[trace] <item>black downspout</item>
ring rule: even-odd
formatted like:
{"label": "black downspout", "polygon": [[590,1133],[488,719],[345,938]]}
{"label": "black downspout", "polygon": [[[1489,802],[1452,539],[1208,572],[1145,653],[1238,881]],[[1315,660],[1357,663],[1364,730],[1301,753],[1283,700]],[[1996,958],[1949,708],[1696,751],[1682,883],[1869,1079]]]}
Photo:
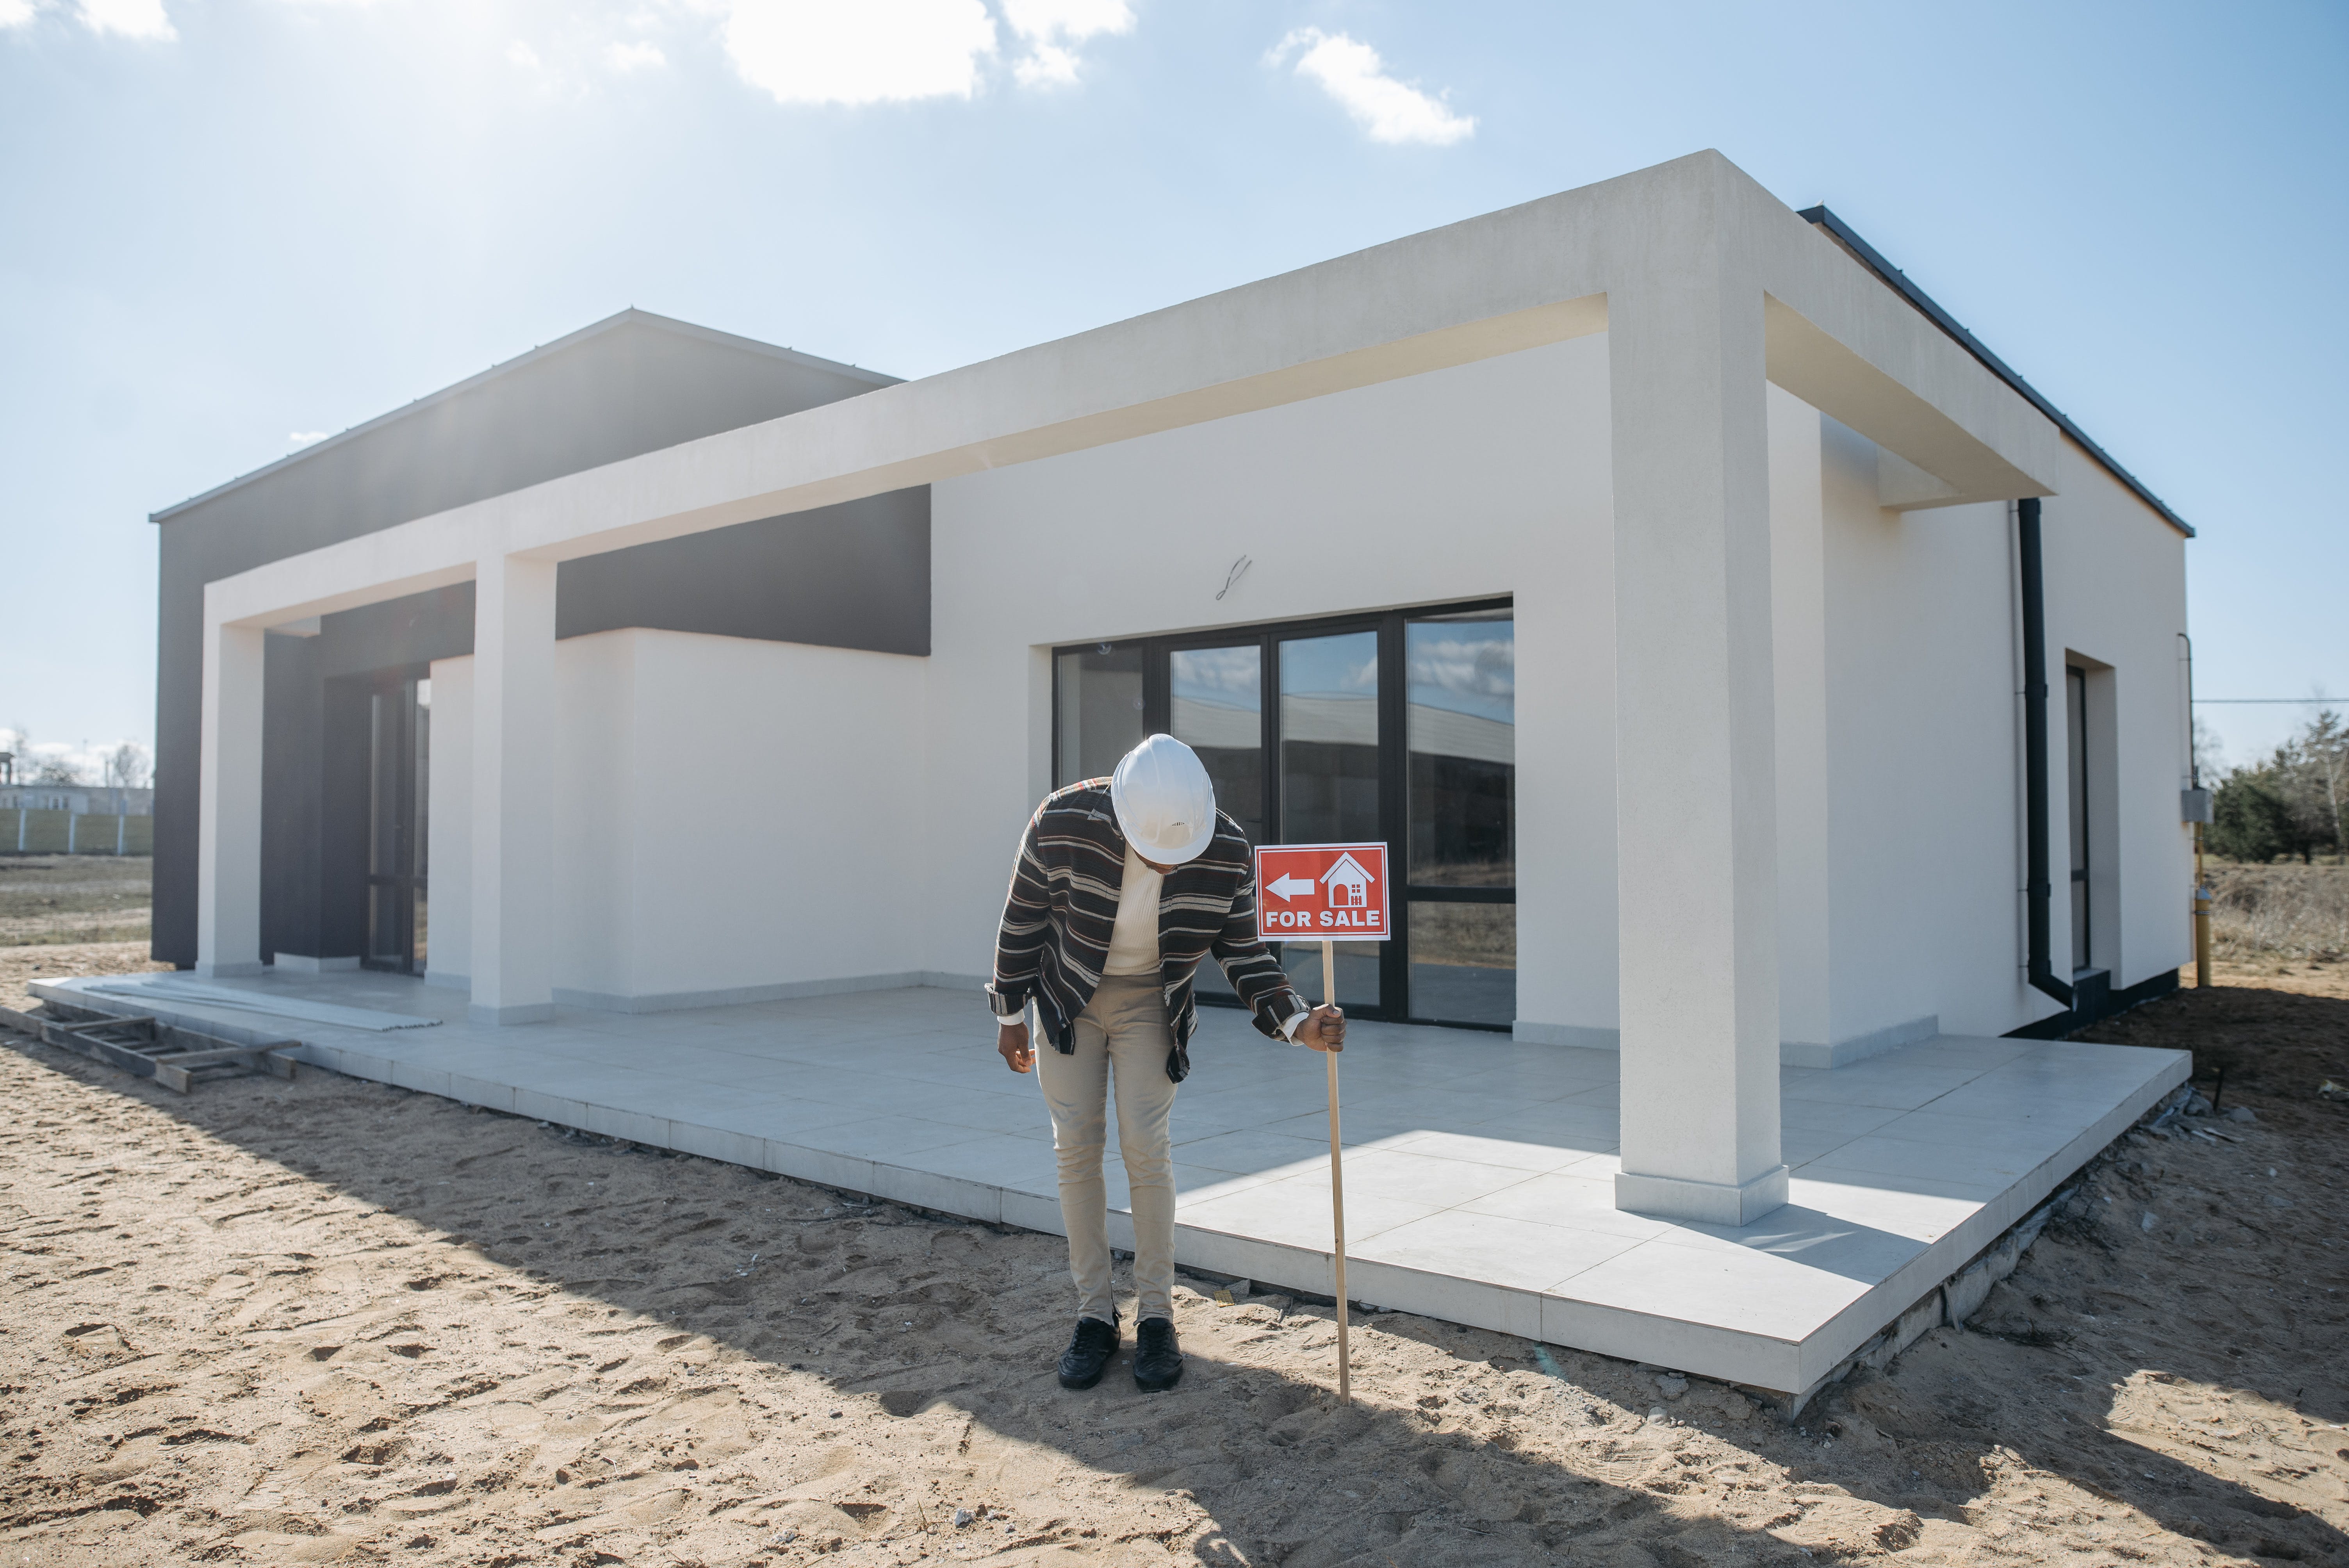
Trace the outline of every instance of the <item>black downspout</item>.
{"label": "black downspout", "polygon": [[2027,868],[2028,980],[2033,986],[2070,1008],[2074,1004],[2073,986],[2054,977],[2051,959],[2047,714],[2049,693],[2046,666],[2040,499],[2031,498],[2017,503],[2023,651]]}

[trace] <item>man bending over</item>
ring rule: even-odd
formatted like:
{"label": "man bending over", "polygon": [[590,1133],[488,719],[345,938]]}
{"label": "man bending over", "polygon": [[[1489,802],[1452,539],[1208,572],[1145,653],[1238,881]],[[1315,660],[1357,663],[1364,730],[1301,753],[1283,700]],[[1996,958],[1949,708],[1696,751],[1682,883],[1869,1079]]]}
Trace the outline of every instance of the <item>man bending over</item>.
{"label": "man bending over", "polygon": [[[1234,820],[1216,808],[1211,779],[1192,748],[1166,735],[1152,735],[1120,761],[1112,778],[1075,783],[1047,797],[1024,831],[1007,901],[988,994],[999,1025],[998,1049],[1014,1073],[1036,1068],[1053,1125],[1060,1195],[1080,1309],[1075,1332],[1057,1367],[1062,1386],[1086,1389],[1097,1384],[1119,1344],[1102,1171],[1107,1095],[1112,1079],[1135,1237],[1136,1385],[1147,1391],[1173,1387],[1184,1367],[1172,1319],[1174,1190],[1168,1120],[1196,1022],[1192,981],[1200,960],[1212,954],[1264,1034],[1327,1052],[1342,1049],[1346,1020],[1336,1006],[1308,1009],[1257,935],[1251,846]],[[1049,1050],[1038,1057],[1024,1015],[1032,1003]]]}

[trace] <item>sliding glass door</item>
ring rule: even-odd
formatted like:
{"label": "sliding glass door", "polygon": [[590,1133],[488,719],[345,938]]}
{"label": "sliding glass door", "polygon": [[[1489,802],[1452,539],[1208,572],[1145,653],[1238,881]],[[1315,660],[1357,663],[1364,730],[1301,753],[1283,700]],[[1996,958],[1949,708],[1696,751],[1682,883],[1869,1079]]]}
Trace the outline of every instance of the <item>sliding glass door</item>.
{"label": "sliding glass door", "polygon": [[1406,624],[1404,657],[1409,686],[1404,721],[1409,806],[1409,907],[1401,923],[1408,940],[1413,1014],[1416,1016],[1486,1023],[1514,1020],[1516,957],[1514,819],[1514,623],[1507,609],[1414,618]]}
{"label": "sliding glass door", "polygon": [[[1351,842],[1387,839],[1381,797],[1382,768],[1379,631],[1368,630],[1275,639],[1279,677],[1279,842],[1304,844]],[[1335,943],[1336,998],[1350,1011],[1384,1010],[1383,943]],[[1285,944],[1284,964],[1301,994],[1316,1003],[1325,1001],[1319,943]]]}
{"label": "sliding glass door", "polygon": [[[1357,1015],[1506,1028],[1515,1018],[1514,623],[1506,603],[1226,630],[1212,636],[1143,639],[1058,650],[1055,658],[1055,784],[1103,775],[1144,735],[1164,730],[1197,749],[1214,781],[1218,803],[1257,843],[1385,841],[1409,881],[1389,893],[1400,922],[1394,942],[1339,944],[1339,999]],[[1288,944],[1283,960],[1309,998],[1321,999],[1319,944]],[[1203,998],[1230,999],[1222,977],[1203,968],[1197,982]]]}

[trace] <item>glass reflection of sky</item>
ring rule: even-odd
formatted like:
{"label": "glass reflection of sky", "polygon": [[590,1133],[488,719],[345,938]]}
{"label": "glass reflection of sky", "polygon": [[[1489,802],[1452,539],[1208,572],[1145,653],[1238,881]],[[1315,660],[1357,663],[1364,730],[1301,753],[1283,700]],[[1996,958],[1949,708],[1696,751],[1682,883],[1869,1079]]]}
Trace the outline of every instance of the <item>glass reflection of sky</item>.
{"label": "glass reflection of sky", "polygon": [[1170,680],[1173,697],[1252,712],[1261,711],[1260,649],[1253,645],[1174,651],[1170,656]]}
{"label": "glass reflection of sky", "polygon": [[1284,695],[1302,696],[1374,696],[1377,687],[1377,634],[1368,631],[1327,637],[1284,641],[1280,645],[1281,688]]}
{"label": "glass reflection of sky", "polygon": [[1411,623],[1406,631],[1409,702],[1514,724],[1514,621],[1500,619],[1487,622],[1447,621]]}

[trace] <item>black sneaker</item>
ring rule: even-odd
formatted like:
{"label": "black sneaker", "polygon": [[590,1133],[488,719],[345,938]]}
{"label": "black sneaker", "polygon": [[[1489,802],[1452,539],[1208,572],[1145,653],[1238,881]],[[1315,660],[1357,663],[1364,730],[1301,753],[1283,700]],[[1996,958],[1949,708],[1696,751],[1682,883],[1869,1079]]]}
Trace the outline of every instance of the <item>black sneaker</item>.
{"label": "black sneaker", "polygon": [[1181,1378],[1184,1364],[1173,1323],[1167,1318],[1151,1318],[1138,1322],[1136,1348],[1133,1362],[1135,1382],[1143,1391],[1163,1391],[1173,1387]]}
{"label": "black sneaker", "polygon": [[1080,1317],[1068,1347],[1058,1362],[1058,1379],[1065,1388],[1086,1389],[1095,1387],[1120,1345],[1117,1326],[1092,1317]]}

